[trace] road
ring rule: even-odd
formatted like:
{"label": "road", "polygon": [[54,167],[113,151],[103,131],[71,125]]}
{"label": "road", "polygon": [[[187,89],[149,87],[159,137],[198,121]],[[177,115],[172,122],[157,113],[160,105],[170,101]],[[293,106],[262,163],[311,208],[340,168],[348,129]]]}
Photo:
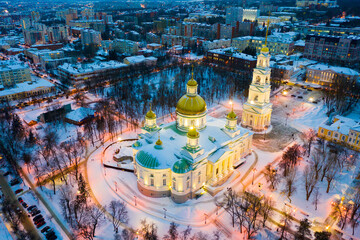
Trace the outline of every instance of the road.
{"label": "road", "polygon": [[[18,201],[16,196],[9,185],[3,174],[0,174],[0,184],[2,188],[2,191],[5,197],[11,200],[15,205],[17,207],[26,213],[26,211]],[[30,235],[31,239],[42,239],[37,230],[33,224],[30,218],[25,215],[25,216],[21,218],[21,222],[27,233]]]}
{"label": "road", "polygon": [[58,217],[56,213],[54,212],[52,208],[39,192],[37,190],[35,185],[31,182],[29,178],[23,170],[22,168],[19,168],[21,175],[26,181],[29,185],[32,190],[38,198],[47,209],[52,216],[63,231],[67,236],[69,239],[73,239],[74,238],[72,234]]}

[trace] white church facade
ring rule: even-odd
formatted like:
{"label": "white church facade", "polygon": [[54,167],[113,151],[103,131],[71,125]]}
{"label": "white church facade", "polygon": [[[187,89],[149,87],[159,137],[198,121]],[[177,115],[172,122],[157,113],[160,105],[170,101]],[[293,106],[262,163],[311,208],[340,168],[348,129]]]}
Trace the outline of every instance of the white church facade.
{"label": "white church facade", "polygon": [[187,85],[187,92],[178,102],[176,108],[176,121],[160,126],[156,125],[156,114],[151,110],[145,115],[145,125],[139,135],[139,140],[133,144],[134,171],[137,177],[138,188],[144,195],[152,197],[171,197],[175,202],[182,203],[196,196],[201,190],[222,185],[232,174],[234,170],[234,164],[251,153],[253,132],[239,126],[237,116],[232,109],[223,120],[207,116],[207,108],[205,100],[197,94],[197,83],[192,76]]}

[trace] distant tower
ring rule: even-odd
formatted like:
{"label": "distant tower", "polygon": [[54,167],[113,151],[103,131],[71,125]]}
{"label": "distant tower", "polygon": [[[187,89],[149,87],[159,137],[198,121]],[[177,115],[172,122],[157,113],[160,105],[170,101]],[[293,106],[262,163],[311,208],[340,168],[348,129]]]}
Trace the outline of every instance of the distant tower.
{"label": "distant tower", "polygon": [[270,90],[271,92],[270,77],[271,71],[269,61],[270,63],[270,57],[269,50],[266,45],[269,25],[269,19],[267,23],[268,24],[266,33],[265,44],[262,48],[260,53],[257,58],[257,65],[253,72],[253,77],[252,82],[249,89],[248,99],[243,107],[242,122],[242,126],[250,128],[254,131],[262,131],[266,129],[270,126],[271,115],[272,111],[272,103],[270,103]]}

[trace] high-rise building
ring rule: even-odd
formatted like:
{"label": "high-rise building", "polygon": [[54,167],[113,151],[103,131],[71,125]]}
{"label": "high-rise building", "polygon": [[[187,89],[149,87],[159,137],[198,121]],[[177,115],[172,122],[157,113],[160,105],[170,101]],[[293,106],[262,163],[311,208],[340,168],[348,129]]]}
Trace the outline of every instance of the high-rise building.
{"label": "high-rise building", "polygon": [[249,8],[251,9],[243,9],[243,19],[242,19],[243,21],[247,20],[250,21],[254,21],[252,22],[256,21],[257,17],[261,16],[260,15],[260,10],[253,8]]}
{"label": "high-rise building", "polygon": [[34,45],[41,44],[46,44],[45,37],[44,31],[40,31],[33,29],[29,29],[24,31],[25,44],[29,46]]}
{"label": "high-rise building", "polygon": [[240,23],[243,19],[243,8],[241,7],[230,7],[226,9],[226,24],[230,24],[232,25],[236,24],[237,21],[240,21]]}
{"label": "high-rise building", "polygon": [[31,19],[32,23],[39,22],[40,20],[40,13],[35,11],[32,11],[31,14]]}
{"label": "high-rise building", "polygon": [[244,103],[243,107],[242,122],[242,126],[250,128],[254,131],[260,132],[266,130],[270,126],[272,109],[272,104],[270,101],[270,93],[271,89],[270,80],[271,71],[270,66],[270,57],[269,50],[266,46],[266,42],[257,58],[257,64],[255,69],[254,69],[252,82],[249,89],[248,99],[246,103]]}
{"label": "high-rise building", "polygon": [[85,9],[81,11],[82,20],[83,19],[89,20],[91,19],[95,19],[95,13],[93,8],[85,8]]}
{"label": "high-rise building", "polygon": [[83,29],[81,32],[81,41],[83,45],[88,45],[93,44],[100,47],[102,38],[101,37],[101,33],[92,29]]}
{"label": "high-rise building", "polygon": [[48,28],[47,30],[48,34],[48,38],[49,42],[53,43],[54,42],[62,42],[68,40],[69,34],[69,27],[67,26],[63,26],[59,25],[57,26],[53,26]]}

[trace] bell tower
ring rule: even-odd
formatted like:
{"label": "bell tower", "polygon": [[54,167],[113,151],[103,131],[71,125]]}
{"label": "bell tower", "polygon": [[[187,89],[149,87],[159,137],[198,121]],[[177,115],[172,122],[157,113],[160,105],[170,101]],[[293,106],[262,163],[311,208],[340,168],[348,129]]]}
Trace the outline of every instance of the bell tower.
{"label": "bell tower", "polygon": [[271,72],[270,65],[270,56],[268,47],[266,46],[267,42],[267,37],[269,25],[269,19],[267,23],[267,28],[265,42],[257,58],[257,63],[256,67],[253,72],[252,82],[249,88],[248,101],[244,104],[243,109],[242,119],[241,123],[243,127],[246,127],[259,132],[266,130],[270,126],[270,122],[272,110],[272,103],[270,103],[270,90],[271,92],[270,77]]}

